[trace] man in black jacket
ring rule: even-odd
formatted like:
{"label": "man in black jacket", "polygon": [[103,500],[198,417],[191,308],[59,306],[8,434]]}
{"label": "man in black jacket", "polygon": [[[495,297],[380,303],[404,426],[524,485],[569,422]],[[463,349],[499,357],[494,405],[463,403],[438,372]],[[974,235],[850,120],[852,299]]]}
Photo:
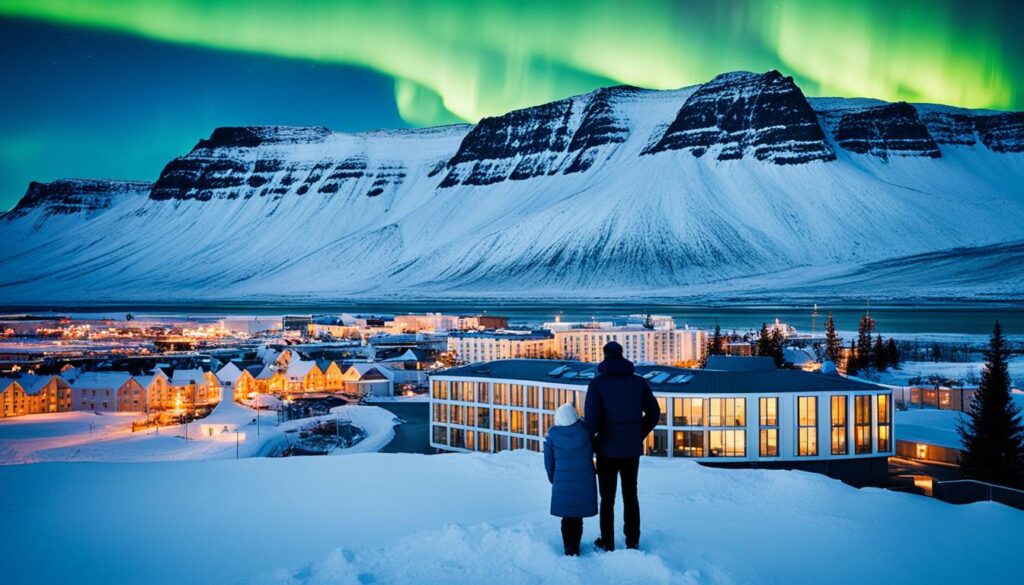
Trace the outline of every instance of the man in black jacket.
{"label": "man in black jacket", "polygon": [[598,367],[599,373],[589,384],[585,402],[584,424],[595,440],[600,498],[600,525],[601,537],[594,542],[597,548],[609,551],[614,550],[614,510],[617,482],[621,478],[624,509],[624,530],[627,548],[639,548],[640,516],[637,486],[639,459],[643,452],[643,441],[658,423],[660,408],[646,379],[634,374],[634,364],[624,358],[622,346],[614,341],[604,345],[604,359]]}

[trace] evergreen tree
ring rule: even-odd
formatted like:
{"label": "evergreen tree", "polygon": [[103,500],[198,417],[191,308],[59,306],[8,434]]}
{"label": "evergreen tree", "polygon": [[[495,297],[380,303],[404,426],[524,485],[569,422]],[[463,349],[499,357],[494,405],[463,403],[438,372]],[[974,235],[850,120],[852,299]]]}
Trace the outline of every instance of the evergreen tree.
{"label": "evergreen tree", "polygon": [[772,356],[771,336],[766,323],[763,323],[759,333],[755,348],[756,355],[761,356]]}
{"label": "evergreen tree", "polygon": [[825,359],[831,361],[838,365],[842,351],[842,338],[836,334],[834,321],[831,312],[828,316],[825,327],[826,329],[826,338]]}
{"label": "evergreen tree", "polygon": [[965,446],[960,458],[961,472],[964,477],[1015,487],[1024,487],[1024,427],[1021,422],[1020,410],[1010,397],[1010,380],[1007,363],[1009,350],[1003,338],[1001,324],[996,321],[985,355],[986,360],[979,386],[972,403],[972,411],[961,419],[958,429]]}
{"label": "evergreen tree", "polygon": [[891,368],[898,368],[901,360],[900,351],[894,339],[890,337],[887,342],[886,350],[888,363]]}
{"label": "evergreen tree", "polygon": [[722,355],[723,351],[722,350],[723,341],[721,329],[716,319],[716,323],[711,342],[709,350],[709,355]]}
{"label": "evergreen tree", "polygon": [[846,362],[846,371],[847,375],[856,375],[860,369],[859,364],[859,360],[857,354],[857,346],[855,340],[851,340]]}
{"label": "evergreen tree", "polygon": [[876,336],[876,338],[872,350],[872,359],[876,370],[881,371],[887,370],[889,365],[888,358],[888,353],[884,342],[880,334]]}
{"label": "evergreen tree", "polygon": [[776,368],[782,368],[785,362],[784,351],[784,341],[782,333],[779,329],[776,328],[772,330],[770,338],[770,344],[771,355],[775,362]]}
{"label": "evergreen tree", "polygon": [[872,333],[875,326],[874,321],[866,312],[861,318],[858,326],[857,349],[857,354],[858,369],[871,366]]}
{"label": "evergreen tree", "polygon": [[942,352],[940,347],[938,343],[933,343],[931,351],[931,359],[934,361],[942,361]]}

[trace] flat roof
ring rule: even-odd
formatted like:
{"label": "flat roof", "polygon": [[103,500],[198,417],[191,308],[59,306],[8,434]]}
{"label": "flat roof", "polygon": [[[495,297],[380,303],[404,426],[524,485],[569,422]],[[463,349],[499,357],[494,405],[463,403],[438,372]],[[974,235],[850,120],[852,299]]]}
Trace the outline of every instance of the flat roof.
{"label": "flat roof", "polygon": [[[636,373],[647,378],[653,390],[666,393],[707,394],[825,392],[832,391],[870,391],[889,390],[882,386],[837,375],[799,370],[777,369],[762,371],[728,371],[693,369],[651,365],[637,365]],[[433,376],[450,376],[492,379],[507,379],[541,383],[555,383],[585,386],[597,375],[597,363],[535,359],[510,359],[483,362],[441,371]]]}
{"label": "flat roof", "polygon": [[448,337],[461,338],[480,338],[499,339],[522,340],[533,340],[552,339],[555,335],[547,330],[501,330],[497,331],[468,331],[450,332]]}

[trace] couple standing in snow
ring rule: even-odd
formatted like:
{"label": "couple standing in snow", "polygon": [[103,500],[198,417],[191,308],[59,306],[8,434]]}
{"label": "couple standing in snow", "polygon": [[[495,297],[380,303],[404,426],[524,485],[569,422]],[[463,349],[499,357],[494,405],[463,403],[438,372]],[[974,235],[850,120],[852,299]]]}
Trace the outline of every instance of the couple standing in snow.
{"label": "couple standing in snow", "polygon": [[660,408],[647,381],[634,373],[633,363],[623,358],[623,347],[614,341],[604,345],[604,359],[598,367],[599,374],[589,384],[584,407],[584,418],[580,420],[571,404],[560,405],[555,414],[555,425],[548,431],[544,447],[544,457],[547,474],[552,485],[551,514],[560,518],[565,555],[579,555],[583,529],[583,518],[598,514],[597,494],[600,490],[600,536],[594,543],[598,550],[611,551],[615,549],[614,510],[617,488],[620,478],[624,510],[624,531],[626,548],[639,548],[640,516],[637,486],[639,459],[643,452],[643,441],[656,425],[660,415]]}

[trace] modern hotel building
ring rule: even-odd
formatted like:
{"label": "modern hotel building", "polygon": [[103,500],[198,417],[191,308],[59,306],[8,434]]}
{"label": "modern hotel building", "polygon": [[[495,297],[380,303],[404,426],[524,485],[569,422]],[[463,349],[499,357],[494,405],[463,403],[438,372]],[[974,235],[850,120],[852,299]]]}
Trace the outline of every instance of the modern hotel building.
{"label": "modern hotel building", "polygon": [[[661,406],[662,414],[655,431],[646,439],[646,455],[690,459],[709,465],[800,469],[822,473],[856,485],[881,485],[887,479],[887,459],[894,449],[891,389],[829,373],[776,369],[771,359],[730,357],[710,359],[709,369],[686,369],[661,366],[637,366],[637,374],[647,378]],[[582,413],[588,383],[597,375],[597,364],[533,359],[513,359],[474,364],[431,375],[431,445],[439,450],[492,452],[524,448],[538,451],[559,405],[570,402]]]}

